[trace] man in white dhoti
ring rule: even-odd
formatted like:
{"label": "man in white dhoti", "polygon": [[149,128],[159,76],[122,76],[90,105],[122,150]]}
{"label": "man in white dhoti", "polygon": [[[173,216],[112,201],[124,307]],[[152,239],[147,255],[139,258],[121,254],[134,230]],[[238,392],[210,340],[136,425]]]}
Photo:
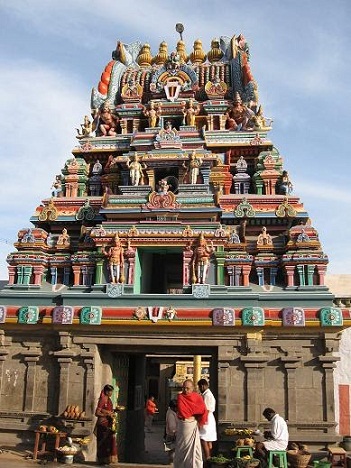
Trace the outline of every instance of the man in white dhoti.
{"label": "man in white dhoti", "polygon": [[267,408],[263,411],[263,415],[270,423],[270,431],[265,431],[264,433],[265,441],[256,443],[256,456],[261,459],[267,459],[267,453],[272,450],[286,450],[288,445],[289,437],[288,427],[286,421],[277,413],[271,408]]}
{"label": "man in white dhoti", "polygon": [[185,380],[183,384],[183,388],[177,399],[177,410],[178,422],[174,461],[174,468],[203,468],[203,463],[201,445],[198,428],[204,425],[207,421],[207,410],[202,397],[194,391],[194,383],[190,380]]}
{"label": "man in white dhoti", "polygon": [[208,411],[208,418],[207,423],[202,426],[199,430],[201,443],[203,450],[205,460],[208,460],[211,456],[212,447],[212,443],[217,440],[217,436],[216,423],[214,413],[216,406],[216,401],[214,396],[209,387],[209,382],[205,379],[200,379],[198,382],[198,386],[202,396],[204,400],[205,405]]}

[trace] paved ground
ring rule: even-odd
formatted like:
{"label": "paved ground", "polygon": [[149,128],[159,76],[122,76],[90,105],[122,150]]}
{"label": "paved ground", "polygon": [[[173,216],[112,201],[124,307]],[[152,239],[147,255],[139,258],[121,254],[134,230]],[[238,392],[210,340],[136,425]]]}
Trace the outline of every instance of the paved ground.
{"label": "paved ground", "polygon": [[[163,439],[164,425],[154,425],[151,433],[145,433],[145,446],[146,450],[145,457],[145,463],[141,464],[133,464],[119,463],[118,468],[140,468],[144,466],[148,468],[165,468],[165,465],[168,465],[168,455],[164,452]],[[69,465],[51,461],[44,465],[42,460],[34,460],[26,457],[31,455],[31,452],[19,452],[21,451],[3,449],[3,451],[0,455],[0,468],[33,468],[41,466],[46,466],[52,468],[57,468],[71,466],[77,468],[85,468],[97,466],[97,463],[90,462],[78,463],[73,463],[73,465]]]}

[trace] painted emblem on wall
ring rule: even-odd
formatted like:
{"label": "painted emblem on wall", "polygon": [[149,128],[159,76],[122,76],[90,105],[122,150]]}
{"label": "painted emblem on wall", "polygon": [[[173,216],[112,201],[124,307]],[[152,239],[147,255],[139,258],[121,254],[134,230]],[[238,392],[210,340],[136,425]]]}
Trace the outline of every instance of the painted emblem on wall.
{"label": "painted emblem on wall", "polygon": [[82,324],[95,325],[99,325],[101,324],[102,312],[102,308],[97,306],[86,306],[88,307],[83,307],[81,310],[80,319],[80,323]]}
{"label": "painted emblem on wall", "polygon": [[74,310],[73,307],[69,306],[58,306],[54,308],[53,313],[53,323],[56,324],[62,324],[64,325],[73,323]]}
{"label": "painted emblem on wall", "polygon": [[18,314],[18,323],[25,324],[35,324],[38,322],[39,316],[39,307],[33,306],[25,306],[21,308],[20,307]]}
{"label": "painted emblem on wall", "polygon": [[148,316],[151,321],[155,323],[159,320],[162,319],[164,307],[156,307],[148,306],[147,308]]}
{"label": "painted emblem on wall", "polygon": [[123,284],[118,283],[114,284],[115,283],[110,283],[106,285],[106,292],[109,297],[113,298],[120,297],[123,293]]}
{"label": "painted emblem on wall", "polygon": [[246,308],[242,310],[242,324],[245,326],[263,326],[265,323],[265,316],[264,311],[262,308],[258,307],[249,307],[251,308]]}
{"label": "painted emblem on wall", "polygon": [[343,324],[342,310],[340,308],[328,307],[326,308],[322,308],[320,311],[320,316],[321,326],[342,326]]}
{"label": "painted emblem on wall", "polygon": [[136,319],[140,321],[141,320],[145,319],[147,315],[146,308],[144,307],[139,307],[134,311],[133,315]]}
{"label": "painted emblem on wall", "polygon": [[192,284],[192,293],[194,297],[199,298],[205,298],[209,297],[210,293],[210,285],[208,284]]}
{"label": "painted emblem on wall", "polygon": [[172,321],[176,316],[177,314],[176,310],[172,307],[169,307],[165,312],[164,316],[168,321]]}
{"label": "painted emblem on wall", "polygon": [[282,312],[283,324],[285,326],[305,326],[305,312],[303,308],[295,307],[287,307],[289,308],[284,308]]}
{"label": "painted emblem on wall", "polygon": [[7,307],[2,305],[0,305],[0,323],[5,323],[6,319],[7,311]]}
{"label": "painted emblem on wall", "polygon": [[217,308],[212,310],[212,324],[215,326],[231,326],[235,325],[235,310],[230,308]]}

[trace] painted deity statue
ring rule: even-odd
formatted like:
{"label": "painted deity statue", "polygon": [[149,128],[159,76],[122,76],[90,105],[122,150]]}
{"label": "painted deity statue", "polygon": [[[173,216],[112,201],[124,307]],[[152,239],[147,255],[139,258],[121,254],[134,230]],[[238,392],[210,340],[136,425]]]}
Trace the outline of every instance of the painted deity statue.
{"label": "painted deity statue", "polygon": [[186,108],[184,104],[183,111],[184,119],[186,123],[186,125],[191,126],[195,126],[196,120],[196,115],[198,115],[200,111],[200,110],[199,106],[194,106],[193,100],[189,99],[188,105]]}
{"label": "painted deity statue", "polygon": [[143,110],[145,116],[148,117],[148,122],[149,128],[153,128],[157,126],[159,118],[161,114],[160,108],[157,105],[156,107],[154,101],[150,101],[149,107],[148,109],[144,108],[144,112]]}
{"label": "painted deity statue", "polygon": [[210,259],[215,249],[212,242],[209,246],[203,234],[199,236],[198,244],[194,250],[192,262],[193,270],[193,283],[199,283],[204,284],[206,281],[209,267],[210,263]]}
{"label": "painted deity statue", "polygon": [[235,98],[233,102],[233,106],[230,108],[226,114],[226,125],[227,129],[231,130],[240,131],[238,130],[249,131],[254,129],[250,122],[255,115],[253,111],[243,104],[239,93],[236,93]]}
{"label": "painted deity statue", "polygon": [[117,233],[113,240],[112,246],[108,248],[105,248],[104,254],[105,254],[108,260],[108,263],[111,283],[124,283],[124,250],[120,239]]}
{"label": "painted deity statue", "polygon": [[201,157],[197,155],[195,151],[192,151],[192,153],[190,153],[189,158],[188,164],[184,163],[183,164],[183,168],[184,166],[187,170],[186,174],[188,174],[189,172],[190,178],[190,183],[193,184],[197,184],[198,177],[200,173],[200,168],[202,164],[203,161]]}
{"label": "painted deity statue", "polygon": [[119,120],[118,116],[111,110],[109,103],[105,102],[99,111],[98,110],[96,116],[99,122],[98,124],[98,128],[100,135],[105,136],[117,136],[117,127]]}
{"label": "painted deity statue", "polygon": [[77,128],[77,138],[79,139],[87,137],[92,137],[95,130],[95,122],[90,120],[88,115],[84,115],[84,119],[82,124],[80,124],[80,129]]}
{"label": "painted deity statue", "polygon": [[57,242],[57,246],[62,248],[65,247],[69,247],[70,245],[70,236],[69,236],[66,228],[63,228],[62,232],[59,236]]}
{"label": "painted deity statue", "polygon": [[134,186],[138,186],[142,180],[143,176],[143,171],[147,166],[143,163],[139,163],[139,158],[137,153],[135,153],[135,155],[130,157],[127,161],[126,163],[128,168],[129,168],[129,172],[131,184]]}
{"label": "painted deity statue", "polygon": [[51,193],[53,197],[57,197],[61,196],[62,192],[62,186],[61,177],[60,175],[56,175],[54,182],[52,184],[51,189]]}
{"label": "painted deity statue", "polygon": [[288,172],[284,170],[282,173],[281,180],[280,184],[279,189],[280,194],[286,195],[290,195],[292,193],[293,189],[293,185],[291,181],[290,180]]}

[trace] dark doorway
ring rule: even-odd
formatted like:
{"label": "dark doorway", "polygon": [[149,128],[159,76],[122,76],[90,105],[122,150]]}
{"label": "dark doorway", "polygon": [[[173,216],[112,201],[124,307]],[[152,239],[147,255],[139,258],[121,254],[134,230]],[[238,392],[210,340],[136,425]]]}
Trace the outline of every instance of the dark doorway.
{"label": "dark doorway", "polygon": [[169,294],[183,289],[183,259],[181,253],[156,252],[148,252],[144,251],[142,258],[142,293],[151,294]]}

